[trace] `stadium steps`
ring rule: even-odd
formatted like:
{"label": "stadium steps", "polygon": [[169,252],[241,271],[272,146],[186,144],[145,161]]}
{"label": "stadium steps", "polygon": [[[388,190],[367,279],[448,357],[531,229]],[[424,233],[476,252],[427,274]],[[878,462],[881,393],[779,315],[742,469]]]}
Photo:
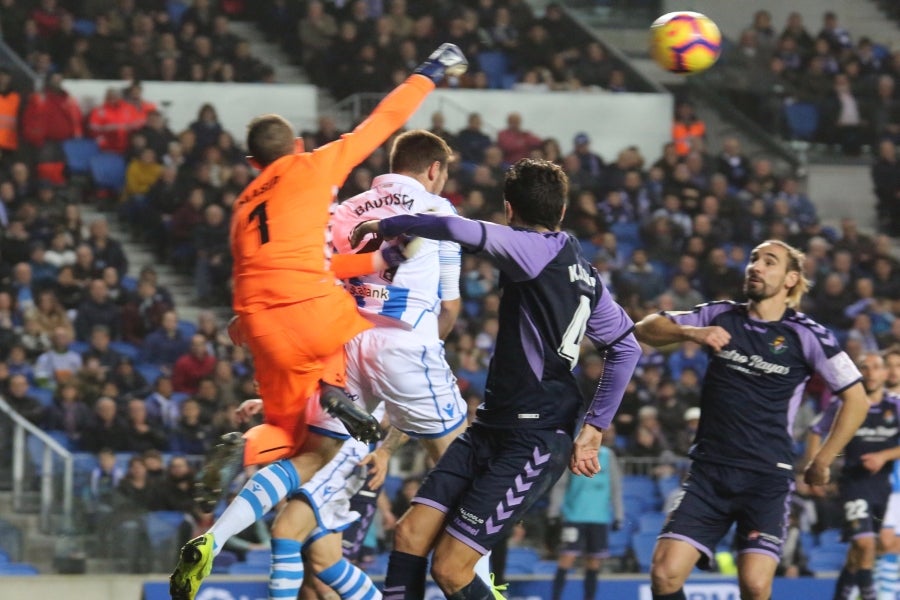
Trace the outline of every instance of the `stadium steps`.
{"label": "stadium steps", "polygon": [[[41,533],[39,526],[39,516],[34,512],[18,512],[13,510],[12,503],[12,492],[0,492],[0,518],[20,529],[23,535],[24,552],[20,562],[32,563],[41,573],[53,572],[53,560],[56,536]],[[34,502],[36,507],[38,499],[35,495]],[[30,505],[30,497],[25,500]]]}
{"label": "stadium steps", "polygon": [[[81,204],[82,220],[87,224],[99,218],[107,218],[110,235],[121,243],[129,262],[129,276],[136,278],[143,266],[151,266],[157,271],[159,284],[168,288],[174,299],[179,319],[196,323],[199,313],[204,309],[196,305],[192,277],[178,273],[171,265],[160,263],[150,250],[147,244],[136,240],[126,227],[119,223],[115,214],[101,211],[95,205]],[[205,310],[212,310],[223,324],[230,316],[229,307],[215,307]]]}
{"label": "stadium steps", "polygon": [[251,55],[272,66],[275,72],[275,79],[279,83],[306,84],[310,83],[303,70],[292,64],[288,56],[277,44],[271,43],[254,23],[249,22],[231,21],[230,26],[231,32],[248,41],[251,47]]}

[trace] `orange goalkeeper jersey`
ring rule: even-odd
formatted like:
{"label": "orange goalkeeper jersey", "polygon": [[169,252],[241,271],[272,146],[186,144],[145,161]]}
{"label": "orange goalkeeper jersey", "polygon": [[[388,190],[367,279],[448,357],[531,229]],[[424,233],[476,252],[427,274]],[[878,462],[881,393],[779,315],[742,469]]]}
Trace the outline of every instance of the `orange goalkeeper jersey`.
{"label": "orange goalkeeper jersey", "polygon": [[334,293],[338,283],[331,269],[327,240],[329,209],[336,191],[352,170],[408,120],[434,86],[430,79],[420,75],[412,75],[381,102],[371,115],[352,132],[335,141],[313,151],[285,156],[266,167],[242,193],[235,205],[231,223],[231,246],[233,258],[234,292],[233,308],[236,314],[252,314],[269,307],[290,304]]}

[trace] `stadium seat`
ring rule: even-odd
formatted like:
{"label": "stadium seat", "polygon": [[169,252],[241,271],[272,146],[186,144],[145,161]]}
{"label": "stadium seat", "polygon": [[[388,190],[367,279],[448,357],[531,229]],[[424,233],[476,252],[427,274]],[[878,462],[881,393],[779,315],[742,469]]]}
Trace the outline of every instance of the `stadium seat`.
{"label": "stadium seat", "polygon": [[5,551],[0,548],[0,564],[7,564],[11,561],[8,555]]}
{"label": "stadium seat", "polygon": [[134,292],[137,288],[138,280],[134,277],[126,275],[122,277],[121,282],[120,282],[123,289],[130,292]]}
{"label": "stadium seat", "polygon": [[66,162],[67,168],[70,174],[89,174],[91,159],[100,153],[99,147],[93,139],[85,138],[73,138],[63,142],[62,147]]}
{"label": "stadium seat", "polygon": [[834,548],[824,548],[818,547],[811,550],[809,554],[808,568],[813,572],[818,573],[832,571],[839,571],[842,567],[846,559],[846,550],[838,550]]}
{"label": "stadium seat", "polygon": [[20,528],[7,521],[0,519],[0,548],[10,561],[14,562],[22,559],[24,552],[24,539],[23,534]]}
{"label": "stadium seat", "polygon": [[371,576],[374,575],[384,575],[387,571],[388,562],[390,554],[386,552],[375,556],[373,561],[365,565],[365,572]]}
{"label": "stadium seat", "polygon": [[814,104],[808,103],[796,103],[785,106],[784,111],[788,129],[791,139],[797,140],[812,141],[818,128],[819,118],[819,113],[818,109]]}
{"label": "stadium seat", "polygon": [[534,566],[541,560],[538,552],[530,548],[519,547],[521,548],[509,548],[507,556],[506,573],[510,575],[525,575],[534,573]]}
{"label": "stadium seat", "polygon": [[184,519],[184,513],[177,511],[153,511],[146,514],[145,519],[148,537],[151,545],[156,548],[175,537],[178,533],[179,528]]}
{"label": "stadium seat", "polygon": [[387,475],[383,485],[383,491],[388,499],[393,501],[401,487],[403,482],[402,478],[397,476]]}
{"label": "stadium seat", "polygon": [[665,523],[667,516],[666,514],[659,512],[649,512],[641,515],[638,522],[639,526],[639,532],[644,533],[651,533],[658,534]]}
{"label": "stadium seat", "polygon": [[69,344],[69,350],[76,353],[80,355],[88,351],[90,347],[89,343],[81,341],[74,341]]}
{"label": "stadium seat", "polygon": [[622,557],[626,555],[630,546],[631,531],[621,527],[618,531],[609,531],[608,538],[609,552],[611,557]]}
{"label": "stadium seat", "polygon": [[504,76],[508,73],[509,63],[506,53],[500,52],[480,52],[477,57],[477,62],[481,69],[487,75],[488,84],[491,89],[502,89],[504,86]]}
{"label": "stadium seat", "polygon": [[189,8],[189,5],[179,0],[168,0],[166,4],[166,8],[170,19],[176,26],[180,25],[181,20],[184,14]]}
{"label": "stadium seat", "polygon": [[36,388],[29,388],[28,395],[36,399],[46,408],[53,405],[54,391],[46,389],[34,387]]}
{"label": "stadium seat", "polygon": [[545,560],[541,560],[534,564],[531,573],[537,575],[551,575],[556,573],[557,568],[557,564],[555,561]]}
{"label": "stadium seat", "polygon": [[140,349],[136,346],[128,342],[112,341],[109,346],[112,350],[132,360],[133,362],[138,360],[140,353]]}
{"label": "stadium seat", "polygon": [[671,476],[660,478],[657,482],[657,487],[659,494],[663,501],[675,490],[681,486],[681,478],[677,475],[671,475]]}
{"label": "stadium seat", "polygon": [[116,154],[105,152],[98,154],[90,159],[90,172],[96,188],[111,190],[115,192],[120,192],[124,187],[126,166],[123,157]]}
{"label": "stadium seat", "polygon": [[657,496],[657,491],[655,482],[651,477],[640,475],[627,475],[623,477],[623,494],[630,496],[639,496],[648,500],[650,504],[655,503]]}
{"label": "stadium seat", "polygon": [[617,242],[621,243],[623,242],[639,246],[641,245],[641,241],[639,229],[639,225],[636,223],[613,223],[610,227],[610,231],[615,235]]}
{"label": "stadium seat", "polygon": [[843,543],[841,539],[842,533],[839,528],[825,530],[819,533],[818,538],[818,546],[827,547],[841,544]]}
{"label": "stadium seat", "polygon": [[49,430],[45,432],[52,438],[52,439],[58,443],[64,448],[69,451],[73,450],[73,442],[65,432],[60,430]]}
{"label": "stadium seat", "polygon": [[271,561],[271,551],[268,549],[261,549],[259,550],[252,550],[247,552],[245,556],[245,563],[250,564],[265,565],[267,568]]}
{"label": "stadium seat", "polygon": [[631,539],[632,543],[632,547],[641,572],[645,573],[649,571],[650,566],[658,532],[654,533],[637,533],[633,535]]}
{"label": "stadium seat", "polygon": [[39,574],[38,570],[30,564],[24,563],[9,563],[5,564],[0,564],[0,576],[33,576]]}
{"label": "stadium seat", "polygon": [[223,550],[215,557],[212,569],[212,573],[217,574],[228,574],[230,567],[238,562],[237,556],[232,552],[225,550]]}
{"label": "stadium seat", "polygon": [[197,330],[197,326],[193,322],[185,320],[179,320],[177,324],[177,328],[179,332],[186,339],[188,339],[195,334]]}
{"label": "stadium seat", "polygon": [[79,36],[87,38],[92,36],[96,30],[96,24],[90,19],[81,19],[75,19],[73,26],[74,32]]}
{"label": "stadium seat", "polygon": [[135,370],[141,373],[141,374],[151,385],[162,375],[162,371],[158,365],[147,363],[139,363],[134,366]]}
{"label": "stadium seat", "polygon": [[260,575],[269,573],[269,564],[249,564],[245,562],[237,562],[228,567],[228,573],[234,575]]}

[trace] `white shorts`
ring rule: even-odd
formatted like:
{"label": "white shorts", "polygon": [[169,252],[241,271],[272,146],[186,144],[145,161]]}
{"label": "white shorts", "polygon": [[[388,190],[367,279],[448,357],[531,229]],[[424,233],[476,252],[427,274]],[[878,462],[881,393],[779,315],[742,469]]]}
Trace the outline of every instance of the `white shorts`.
{"label": "white shorts", "polygon": [[354,439],[348,439],[333,459],[307,482],[302,485],[298,493],[306,499],[316,516],[317,526],[304,543],[308,544],[327,534],[344,530],[360,517],[359,513],[350,510],[350,499],[356,494],[366,481],[365,467],[360,467],[359,463],[369,452],[369,446]]}
{"label": "white shorts", "polygon": [[445,358],[443,343],[417,332],[394,327],[381,326],[364,331],[346,344],[348,392],[357,395],[365,406],[373,406],[383,399],[391,425],[414,438],[439,438],[454,430],[466,420],[467,408],[456,384],[456,380]]}
{"label": "white shorts", "polygon": [[892,492],[889,497],[882,524],[882,528],[891,528],[900,536],[900,492]]}

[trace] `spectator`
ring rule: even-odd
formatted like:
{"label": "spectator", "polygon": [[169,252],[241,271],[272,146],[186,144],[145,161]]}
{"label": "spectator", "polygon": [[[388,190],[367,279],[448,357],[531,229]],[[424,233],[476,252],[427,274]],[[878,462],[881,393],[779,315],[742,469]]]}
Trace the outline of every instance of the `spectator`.
{"label": "spectator", "polygon": [[741,151],[740,143],[738,139],[734,137],[729,137],[723,140],[723,150],[718,159],[716,171],[723,174],[727,179],[729,187],[736,190],[743,189],[749,179],[751,171],[751,164],[749,160]]}
{"label": "spectator", "polygon": [[684,426],[678,431],[673,449],[675,453],[681,456],[687,456],[690,448],[693,444],[698,427],[701,413],[699,407],[691,407],[686,410],[683,415]]}
{"label": "spectator", "polygon": [[196,135],[196,145],[198,149],[202,150],[217,143],[218,138],[222,131],[215,108],[211,104],[207,103],[201,106],[196,120],[190,124],[190,130]]}
{"label": "spectator", "polygon": [[868,124],[864,119],[861,103],[851,90],[849,81],[846,75],[842,73],[835,74],[833,89],[825,101],[826,107],[824,118],[826,135],[829,142],[840,145],[845,154],[857,157],[861,151],[861,147],[864,142],[864,131]]}
{"label": "spectator", "polygon": [[194,243],[197,253],[197,258],[195,266],[195,277],[197,298],[200,303],[207,305],[216,303],[226,291],[221,286],[214,283],[227,281],[231,273],[231,258],[229,240],[229,225],[226,220],[224,210],[219,206],[214,204],[206,207],[204,211],[204,221],[195,232],[195,239]]}
{"label": "spectator", "polygon": [[604,174],[605,164],[601,157],[590,150],[590,139],[588,135],[582,132],[577,134],[573,140],[574,149],[573,154],[578,158],[580,171],[587,174],[596,181],[599,180],[599,184],[604,184],[603,178]]}
{"label": "spectator", "polygon": [[62,327],[69,330],[70,335],[74,336],[74,330],[64,308],[60,303],[54,291],[47,289],[39,292],[35,306],[32,308],[29,314],[35,318],[41,331],[49,335],[58,327]]}
{"label": "spectator", "polygon": [[8,69],[0,67],[0,164],[7,166],[11,164],[15,157],[18,149],[18,123],[22,99],[20,94],[12,87],[12,78]]}
{"label": "spectator", "polygon": [[704,122],[696,115],[694,107],[692,103],[687,101],[679,101],[676,106],[675,118],[672,131],[672,138],[674,142],[677,155],[683,157],[687,155],[692,149],[693,140],[698,138],[705,140],[706,136],[706,127]]}
{"label": "spectator", "polygon": [[110,333],[111,339],[118,339],[120,331],[120,309],[110,300],[108,287],[102,279],[94,279],[89,283],[88,295],[79,306],[75,324],[76,338],[82,341],[87,341],[89,335],[95,325],[105,325]]}
{"label": "spectator", "polygon": [[574,76],[583,86],[601,88],[607,88],[609,84],[612,68],[611,62],[607,56],[604,48],[599,42],[593,41],[587,44],[583,51],[583,55],[574,67]]}
{"label": "spectator", "polygon": [[[151,147],[146,147],[141,150],[139,157],[131,160],[128,164],[126,171],[124,194],[128,200],[144,198],[162,174],[163,166],[158,162],[155,150]],[[134,220],[134,214],[131,219]]]}
{"label": "spectator", "polygon": [[109,379],[119,390],[125,396],[138,397],[143,396],[149,392],[149,385],[147,381],[140,371],[136,370],[134,365],[131,359],[127,357],[122,357],[115,366]]}
{"label": "spectator", "polygon": [[531,151],[541,146],[542,140],[531,132],[521,128],[522,122],[521,114],[513,112],[507,116],[507,128],[498,133],[497,144],[503,152],[503,158],[504,162],[511,164],[516,162],[522,158],[528,157]]}
{"label": "spectator", "polygon": [[88,241],[93,251],[95,268],[102,270],[110,266],[115,268],[120,278],[127,273],[128,261],[120,242],[109,236],[109,226],[105,218],[101,218],[92,222],[89,228],[90,234]]}
{"label": "spectator", "polygon": [[174,431],[170,436],[169,440],[172,451],[187,454],[204,454],[211,445],[212,437],[208,427],[200,421],[200,406],[195,400],[189,399],[182,402],[179,421]]}
{"label": "spectator", "polygon": [[195,394],[201,379],[212,374],[217,359],[208,352],[207,340],[203,335],[198,333],[191,338],[189,351],[177,359],[174,364],[172,380],[175,391]]}
{"label": "spectator", "polygon": [[895,144],[888,140],[882,140],[878,146],[878,157],[872,167],[871,174],[877,201],[876,209],[878,217],[879,229],[889,235],[900,236],[900,163],[898,163]]}
{"label": "spectator", "polygon": [[492,145],[491,139],[481,130],[482,126],[482,120],[479,113],[470,113],[467,122],[467,127],[463,129],[457,134],[456,141],[462,160],[467,163],[480,164],[484,158],[484,153],[487,148]]}
{"label": "spectator", "polygon": [[152,426],[161,428],[168,432],[174,431],[180,417],[180,405],[174,398],[171,377],[162,375],[155,380],[153,392],[145,400],[148,421]]}
{"label": "spectator", "polygon": [[47,389],[56,389],[58,385],[72,381],[75,375],[82,368],[82,358],[68,347],[72,340],[69,328],[59,327],[54,330],[51,338],[52,346],[49,350],[39,356],[36,363],[34,373],[37,384]]}
{"label": "spectator", "polygon": [[119,483],[114,498],[114,511],[116,520],[127,520],[149,511],[154,502],[156,491],[148,479],[146,466],[142,457],[138,456],[133,456],[129,459],[126,473]]}
{"label": "spectator", "polygon": [[7,389],[4,398],[9,405],[19,414],[32,423],[38,425],[43,421],[45,412],[43,405],[36,399],[28,394],[29,387],[27,378],[23,375],[10,375],[8,382]]}
{"label": "spectator", "polygon": [[128,419],[127,432],[129,447],[129,451],[141,453],[151,449],[162,451],[168,449],[168,444],[165,434],[161,431],[150,426],[147,420],[147,410],[143,400],[135,398],[128,402]]}
{"label": "spectator", "polygon": [[224,405],[221,401],[219,391],[217,385],[211,376],[200,378],[197,387],[197,392],[191,397],[197,402],[201,412],[200,421],[206,425],[211,425],[216,415],[220,413]]}
{"label": "spectator", "polygon": [[154,510],[162,510],[188,512],[193,508],[193,492],[194,474],[186,458],[182,456],[174,456],[170,460],[163,480],[156,496],[156,503],[153,507]]}
{"label": "spectator", "polygon": [[72,382],[60,385],[54,398],[54,402],[47,410],[44,422],[44,427],[49,430],[56,430],[63,431],[74,447],[78,446],[83,435],[92,425],[92,415],[89,407],[82,401],[77,386]]}
{"label": "spectator", "polygon": [[188,351],[190,342],[184,337],[178,327],[178,321],[176,313],[170,310],[163,314],[160,326],[146,337],[143,347],[143,360],[150,363],[168,365],[174,365],[180,356]]}
{"label": "spectator", "polygon": [[118,415],[116,403],[111,397],[100,397],[94,405],[94,423],[82,438],[82,449],[89,451],[98,451],[103,448],[109,448],[116,452],[123,452],[129,450],[128,430]]}
{"label": "spectator", "polygon": [[633,253],[623,275],[623,279],[638,295],[642,302],[647,302],[661,294],[665,290],[663,276],[649,263],[646,252],[639,247]]}
{"label": "spectator", "polygon": [[88,349],[82,355],[82,360],[85,361],[89,358],[96,358],[107,372],[112,370],[119,362],[123,358],[120,353],[110,348],[110,333],[108,327],[101,325],[95,325],[91,330]]}
{"label": "spectator", "polygon": [[109,88],[106,93],[104,103],[93,110],[88,119],[89,130],[90,134],[97,142],[101,150],[118,154],[124,154],[128,147],[129,136],[135,131],[141,128],[144,123],[143,115],[131,104],[124,101],[120,91],[115,88]]}

